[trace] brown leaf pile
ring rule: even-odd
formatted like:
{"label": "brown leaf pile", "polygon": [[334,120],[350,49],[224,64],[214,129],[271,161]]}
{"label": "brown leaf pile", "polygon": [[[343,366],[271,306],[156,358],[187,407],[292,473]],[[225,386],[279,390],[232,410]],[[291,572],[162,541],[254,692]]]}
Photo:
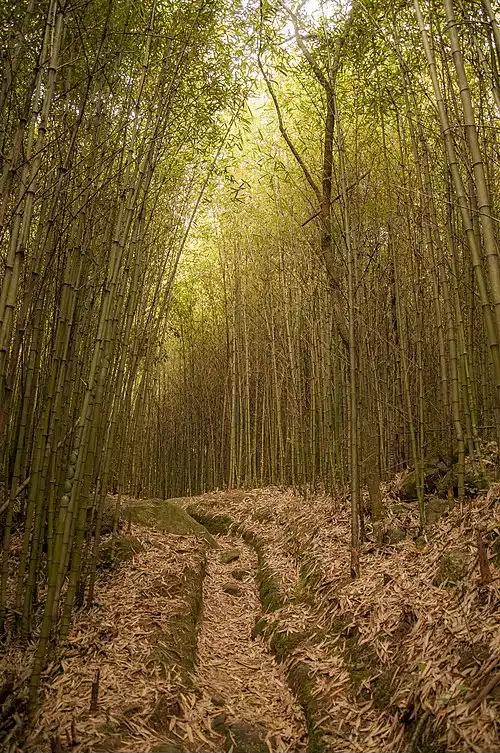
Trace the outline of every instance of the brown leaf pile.
{"label": "brown leaf pile", "polygon": [[[198,659],[195,684],[200,696],[188,717],[190,724],[204,731],[205,743],[193,739],[193,751],[219,751],[225,748],[223,736],[212,734],[218,719],[223,713],[223,725],[229,740],[232,730],[242,725],[262,740],[269,750],[278,753],[305,750],[305,724],[302,713],[287,684],[283,668],[276,664],[262,640],[252,640],[252,628],[261,608],[253,576],[257,568],[257,558],[250,548],[230,537],[219,537],[219,543],[223,552],[238,546],[239,558],[230,564],[222,564],[219,550],[209,552],[206,577],[204,583],[203,616],[198,637]],[[231,580],[231,572],[235,567],[247,573],[242,582]],[[225,593],[224,587],[229,582],[240,590],[239,596]]]}
{"label": "brown leaf pile", "polygon": [[[90,611],[82,611],[75,620],[69,637],[68,646],[57,665],[47,667],[43,701],[32,730],[27,750],[44,751],[51,749],[51,739],[56,737],[72,751],[117,750],[148,751],[165,738],[149,718],[161,700],[174,704],[178,696],[179,680],[174,667],[163,665],[158,654],[158,642],[163,633],[168,636],[170,622],[175,616],[189,611],[183,588],[184,573],[200,566],[199,544],[194,537],[179,537],[132,525],[132,535],[143,544],[145,551],[135,555],[132,561],[122,565],[112,577],[101,577],[96,588],[94,605]],[[90,713],[91,690],[98,669],[100,674],[97,712]],[[176,718],[168,733],[183,737],[186,730],[178,730]]]}
{"label": "brown leaf pile", "polygon": [[[500,575],[491,556],[492,584],[480,585],[475,534],[477,527],[485,530],[485,543],[491,547],[500,530],[499,489],[494,485],[488,494],[449,511],[432,530],[422,550],[409,538],[393,546],[376,547],[365,543],[361,558],[362,576],[356,583],[349,580],[349,522],[346,506],[325,496],[305,501],[291,491],[255,490],[242,494],[210,494],[195,500],[206,509],[228,513],[263,538],[269,566],[281,583],[295,583],[295,592],[299,597],[308,586],[310,599],[288,604],[272,616],[279,617],[284,632],[304,632],[308,634],[288,659],[289,667],[301,660],[309,666],[316,678],[315,694],[323,714],[318,722],[332,750],[399,751],[417,749],[421,741],[452,751],[496,751],[500,749],[499,709],[500,631],[499,611]],[[413,533],[417,527],[410,511],[397,521]],[[463,570],[456,577],[444,567],[456,557]],[[394,489],[387,489],[388,502]],[[297,565],[302,577],[297,581]]]}
{"label": "brown leaf pile", "polygon": [[[198,638],[196,671],[185,671],[182,652],[187,648],[176,640],[175,625],[179,615],[195,621],[192,600],[186,597],[187,580],[197,571],[201,580],[206,552],[203,544],[191,537],[174,536],[133,525],[130,534],[141,542],[145,549],[111,575],[99,577],[93,609],[77,614],[63,655],[46,669],[43,686],[43,699],[25,751],[50,751],[56,744],[76,753],[103,750],[150,751],[159,748],[192,751],[220,751],[240,734],[250,734],[275,753],[306,750],[305,722],[299,706],[286,683],[285,670],[276,664],[263,641],[252,639],[252,627],[261,610],[254,580],[257,562],[252,549],[241,544],[237,562],[222,564],[220,549],[209,551],[206,578],[203,585],[203,609]],[[248,573],[243,580],[232,583],[242,592],[236,596],[223,592],[235,566]],[[91,694],[99,670],[98,710],[91,711]],[[223,549],[234,547],[234,540],[220,538]],[[170,659],[162,663],[163,651]]]}

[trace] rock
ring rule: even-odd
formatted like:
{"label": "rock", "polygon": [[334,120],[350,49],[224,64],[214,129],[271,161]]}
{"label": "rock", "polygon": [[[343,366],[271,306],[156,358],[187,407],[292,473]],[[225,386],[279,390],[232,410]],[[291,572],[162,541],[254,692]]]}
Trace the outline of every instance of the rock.
{"label": "rock", "polygon": [[213,717],[211,721],[211,725],[213,730],[219,733],[224,733],[227,727],[228,716],[224,713],[220,713]]}
{"label": "rock", "polygon": [[[423,473],[424,477],[424,494],[432,494],[436,492],[443,478],[448,472],[454,461],[454,458],[447,456],[441,455],[427,459],[424,463]],[[412,501],[418,499],[417,488],[417,484],[418,478],[415,470],[412,470],[407,473],[402,482],[399,495],[401,500],[406,501]]]}
{"label": "rock", "polygon": [[238,584],[228,582],[230,583],[226,583],[223,587],[224,592],[234,596],[238,596],[239,597],[243,595],[243,591],[242,589]]}
{"label": "rock", "polygon": [[[114,521],[116,509],[116,500],[108,495],[104,501],[103,507],[101,513],[100,535],[104,536],[113,532],[114,526]],[[89,532],[95,530],[96,520],[96,514],[92,516],[88,516],[86,524],[86,530]],[[123,511],[118,511],[117,530],[123,528],[125,521]]]}
{"label": "rock", "polygon": [[129,503],[125,517],[130,513],[132,522],[147,526],[155,527],[168,533],[179,535],[195,535],[202,538],[213,548],[218,548],[217,542],[205,527],[192,518],[181,506],[169,500],[152,499],[136,504]]}
{"label": "rock", "polygon": [[448,509],[449,509],[450,505],[449,501],[436,497],[430,497],[426,502],[426,522],[431,525],[437,522]]}
{"label": "rock", "polygon": [[434,585],[440,585],[446,583],[457,585],[465,576],[467,572],[469,561],[469,557],[468,552],[461,550],[459,551],[447,552],[440,557],[438,561],[438,569],[435,577],[433,581]]}
{"label": "rock", "polygon": [[387,528],[384,534],[383,539],[384,543],[391,544],[395,544],[405,539],[406,535],[404,530],[399,527],[396,526]]}
{"label": "rock", "polygon": [[[436,491],[439,497],[458,497],[458,479],[457,466],[455,465],[444,475],[438,484]],[[472,468],[466,466],[464,482],[465,495],[469,497],[474,497],[482,491],[487,488],[487,483],[484,478],[474,472]]]}
{"label": "rock", "polygon": [[221,563],[228,564],[240,558],[240,552],[236,549],[231,549],[221,553],[220,558]]}
{"label": "rock", "polygon": [[418,499],[417,490],[417,477],[415,471],[411,471],[403,478],[399,494],[400,499],[404,501],[412,501]]}
{"label": "rock", "polygon": [[418,511],[418,506],[414,503],[407,501],[403,503],[395,503],[390,505],[390,509],[393,514],[397,516],[401,516],[405,517],[409,514],[414,510]]}
{"label": "rock", "polygon": [[268,753],[268,748],[266,741],[267,729],[262,725],[257,723],[253,724],[246,722],[233,722],[228,727],[226,734],[226,743],[228,747],[232,747],[233,753]]}
{"label": "rock", "polygon": [[118,538],[113,542],[109,539],[104,541],[101,545],[98,558],[98,564],[99,568],[104,570],[116,568],[120,563],[131,560],[137,554],[144,551],[144,546],[140,540],[132,537],[123,536]]}
{"label": "rock", "polygon": [[236,568],[231,571],[231,575],[235,580],[242,581],[251,574],[246,570],[240,568]]}
{"label": "rock", "polygon": [[263,509],[261,510],[256,510],[252,512],[251,517],[259,522],[267,522],[271,520],[273,516],[270,510]]}
{"label": "rock", "polygon": [[436,491],[439,497],[448,497],[449,493],[452,497],[458,496],[458,478],[456,474],[452,468],[445,474],[438,484]]}
{"label": "rock", "polygon": [[211,702],[212,702],[214,706],[223,707],[225,706],[225,700],[222,696],[218,694],[214,694],[211,698]]}

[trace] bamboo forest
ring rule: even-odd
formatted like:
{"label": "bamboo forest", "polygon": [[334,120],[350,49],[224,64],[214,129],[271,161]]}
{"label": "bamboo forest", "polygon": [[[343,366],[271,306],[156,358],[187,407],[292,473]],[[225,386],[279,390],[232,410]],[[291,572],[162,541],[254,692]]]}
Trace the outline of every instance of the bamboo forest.
{"label": "bamboo forest", "polygon": [[500,735],[500,7],[497,0],[1,0],[0,22],[0,750],[6,753],[148,753],[499,753]]}

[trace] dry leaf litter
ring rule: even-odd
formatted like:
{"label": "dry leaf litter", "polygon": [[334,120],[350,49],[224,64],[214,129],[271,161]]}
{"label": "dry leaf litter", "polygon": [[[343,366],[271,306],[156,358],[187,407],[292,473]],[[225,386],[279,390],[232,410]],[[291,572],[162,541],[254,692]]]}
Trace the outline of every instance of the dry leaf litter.
{"label": "dry leaf litter", "polygon": [[[288,687],[284,670],[273,659],[262,640],[252,640],[252,631],[256,617],[260,611],[259,599],[253,576],[257,567],[257,556],[240,541],[221,536],[218,540],[222,550],[211,550],[208,555],[207,571],[203,589],[203,616],[198,637],[198,658],[195,684],[202,697],[186,716],[193,726],[204,729],[206,745],[194,739],[195,751],[221,751],[224,747],[224,739],[220,736],[213,738],[213,728],[223,728],[226,743],[241,751],[246,744],[265,743],[259,750],[282,751],[306,751],[305,722],[301,709]],[[223,552],[231,552],[237,546],[238,559],[226,564],[221,561]],[[235,568],[240,570],[243,580],[236,581],[230,577]],[[236,595],[223,590],[228,586],[237,591]],[[245,742],[248,735],[251,743]]]}
{"label": "dry leaf litter", "polygon": [[[161,661],[163,647],[168,654],[170,638],[169,629],[171,621],[190,612],[185,599],[186,579],[203,566],[199,543],[194,537],[180,537],[132,525],[131,533],[145,548],[121,567],[110,577],[101,577],[97,583],[94,605],[90,611],[81,611],[75,619],[69,638],[68,647],[57,665],[47,667],[43,701],[33,728],[28,747],[30,751],[51,750],[51,738],[58,736],[65,748],[73,751],[110,750],[149,751],[164,739],[163,730],[158,731],[154,711],[160,705],[176,709],[179,697],[179,678],[174,666]],[[169,737],[181,740],[190,734],[173,713],[165,722]],[[98,669],[100,674],[97,713],[90,713],[91,689]],[[191,706],[192,700],[188,693],[179,703]]]}
{"label": "dry leaf litter", "polygon": [[[500,487],[492,486],[488,494],[450,510],[433,528],[423,549],[408,538],[395,545],[378,548],[367,542],[362,549],[362,576],[355,584],[348,581],[349,527],[346,501],[322,495],[306,500],[293,492],[274,489],[209,494],[186,502],[208,512],[227,514],[259,540],[265,564],[281,590],[285,606],[272,613],[268,628],[302,638],[288,653],[283,670],[305,663],[314,678],[315,723],[331,751],[418,751],[421,738],[436,749],[487,753],[500,750],[500,664],[499,571],[490,550],[500,534]],[[194,539],[172,536],[135,526],[132,532],[147,548],[110,578],[99,580],[93,611],[78,615],[62,663],[46,668],[45,697],[28,750],[49,750],[51,737],[58,734],[67,748],[77,751],[113,749],[149,751],[166,739],[175,741],[178,750],[218,750],[237,719],[255,725],[262,722],[262,712],[283,696],[284,676],[263,653],[255,660],[258,642],[251,644],[248,635],[259,607],[250,581],[239,584],[244,594],[237,598],[219,588],[231,565],[222,565],[211,553],[205,590],[205,618],[199,638],[200,668],[188,690],[173,667],[151,662],[152,641],[178,612],[186,611],[181,589],[162,597],[161,582],[180,581],[186,568],[199,566],[200,546]],[[278,750],[301,749],[303,722],[289,695],[282,706],[276,706],[277,717],[265,719],[266,744]],[[243,652],[252,657],[247,667],[225,663],[225,673],[217,673],[220,634],[230,627],[236,643],[246,634]],[[397,501],[397,480],[384,489],[389,521],[403,526],[409,535],[417,534],[417,516],[411,505],[396,514],[391,503]],[[479,581],[475,532],[480,527],[489,550],[493,582],[483,587]],[[458,580],[440,575],[443,558],[456,555],[465,564]],[[89,715],[90,691],[97,667],[101,673],[98,714]],[[257,714],[254,698],[271,685],[279,692],[269,695]],[[267,680],[262,686],[254,673],[263,655]],[[166,710],[166,730],[159,733],[156,711]],[[227,602],[242,615],[226,620]],[[9,648],[7,662],[17,663],[16,646]],[[253,556],[239,543],[242,561]],[[224,700],[222,727],[218,703]]]}
{"label": "dry leaf litter", "polygon": [[[250,529],[265,541],[266,565],[291,594],[294,577],[296,599],[273,613],[268,633],[279,630],[286,635],[304,634],[298,646],[290,651],[286,663],[289,669],[300,662],[305,663],[316,680],[314,690],[318,709],[316,722],[329,749],[340,751],[416,751],[421,741],[447,751],[492,753],[500,749],[500,573],[492,555],[489,559],[494,581],[486,586],[480,585],[475,530],[484,530],[485,543],[491,546],[500,533],[500,488],[493,485],[488,494],[449,510],[433,528],[422,549],[409,538],[394,545],[378,548],[368,542],[362,549],[362,577],[354,583],[349,580],[349,523],[347,505],[324,495],[306,501],[292,492],[273,489],[211,494],[190,501],[207,512],[230,514],[242,529]],[[415,509],[410,505],[396,516],[390,503],[396,500],[398,479],[384,489],[390,524],[396,522],[414,535],[419,526]],[[443,563],[453,563],[456,557],[462,572],[442,572]]]}
{"label": "dry leaf litter", "polygon": [[[197,668],[186,680],[172,661],[172,622],[180,615],[189,615],[190,605],[183,595],[187,581],[202,564],[201,543],[192,537],[174,536],[133,525],[131,533],[145,548],[111,576],[99,578],[93,609],[78,614],[61,660],[48,667],[44,677],[44,696],[26,751],[50,751],[57,737],[64,749],[77,752],[107,750],[148,751],[156,750],[199,751],[242,750],[246,737],[264,746],[258,749],[281,752],[306,750],[305,722],[300,707],[287,685],[284,669],[278,666],[262,640],[252,640],[251,631],[260,610],[255,581],[256,557],[248,547],[240,544],[238,561],[225,565],[220,559],[222,551],[235,545],[231,539],[221,539],[222,549],[209,551],[206,577],[203,587],[203,611],[198,637]],[[249,574],[235,584],[240,592],[237,597],[223,591],[235,566]],[[91,690],[98,669],[100,675],[97,713],[90,713]],[[161,662],[162,648],[169,655],[169,662]]]}

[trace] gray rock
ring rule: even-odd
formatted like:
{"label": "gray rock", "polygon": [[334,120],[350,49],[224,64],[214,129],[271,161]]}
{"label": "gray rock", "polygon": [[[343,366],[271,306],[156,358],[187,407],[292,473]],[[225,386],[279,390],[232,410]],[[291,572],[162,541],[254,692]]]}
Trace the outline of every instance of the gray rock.
{"label": "gray rock", "polygon": [[[426,459],[424,463],[423,473],[424,481],[424,494],[432,494],[436,492],[441,484],[444,476],[446,476],[453,463],[453,458],[446,456],[438,456]],[[402,481],[399,497],[403,501],[412,501],[418,499],[417,488],[418,476],[414,469],[406,474]]]}
{"label": "gray rock", "polygon": [[384,542],[390,544],[395,544],[403,540],[406,536],[405,531],[401,528],[394,526],[387,529],[384,534]]}
{"label": "gray rock", "polygon": [[426,500],[426,522],[430,525],[436,523],[449,508],[451,503],[446,499],[442,499],[438,497],[432,497]]}
{"label": "gray rock", "polygon": [[232,570],[231,575],[235,580],[242,581],[247,577],[248,577],[250,573],[246,570],[240,568],[236,568]]}
{"label": "gray rock", "polygon": [[232,549],[221,553],[220,558],[221,563],[228,564],[240,558],[240,552],[236,549]]}
{"label": "gray rock", "polygon": [[268,753],[268,748],[266,742],[267,729],[261,724],[253,724],[246,722],[233,722],[228,727],[226,734],[226,744],[232,747],[234,753]]}
{"label": "gray rock", "polygon": [[234,596],[238,596],[239,597],[243,595],[243,591],[242,589],[238,584],[228,582],[230,583],[226,583],[223,587],[224,592]]}

